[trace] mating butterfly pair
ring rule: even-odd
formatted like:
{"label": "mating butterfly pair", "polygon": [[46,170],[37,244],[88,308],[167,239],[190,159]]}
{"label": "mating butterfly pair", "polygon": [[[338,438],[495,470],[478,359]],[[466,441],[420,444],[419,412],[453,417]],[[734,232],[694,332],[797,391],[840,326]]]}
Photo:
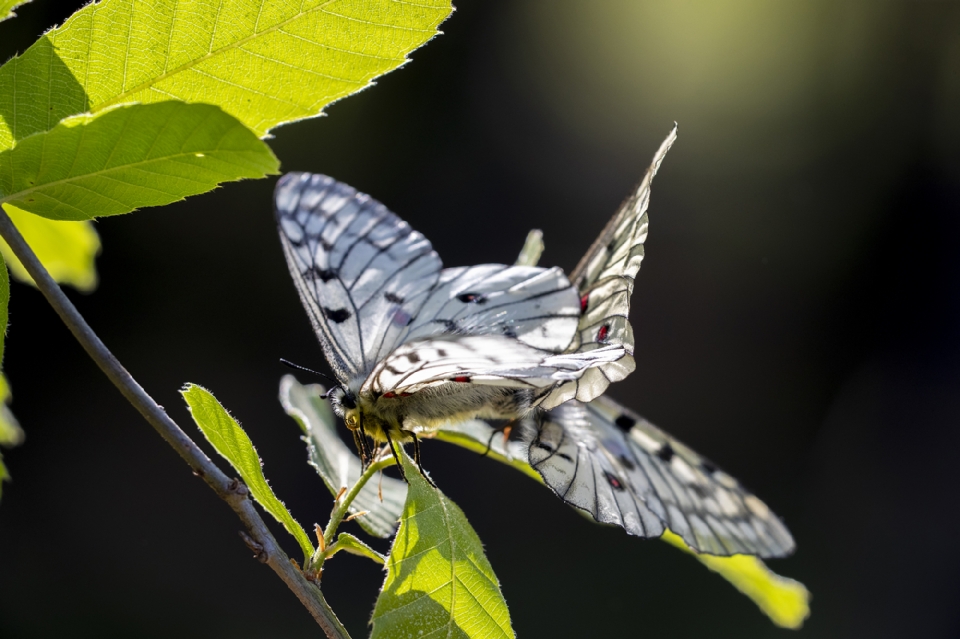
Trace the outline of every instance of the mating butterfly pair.
{"label": "mating butterfly pair", "polygon": [[281,240],[290,271],[326,356],[340,384],[330,396],[334,408],[353,432],[362,456],[366,456],[367,436],[377,441],[413,440],[419,460],[418,435],[472,418],[512,420],[530,464],[565,502],[589,512],[597,521],[619,525],[630,534],[656,538],[668,527],[696,551],[719,555],[743,553],[769,557],[790,554],[795,543],[781,521],[731,477],[639,417],[602,395],[610,383],[621,380],[634,370],[634,337],[628,318],[633,283],[644,254],[651,182],[677,134],[674,126],[633,195],[624,202],[568,279],[560,269],[492,264],[444,269],[430,242],[376,200],[326,176],[289,172],[277,184],[275,203]]}

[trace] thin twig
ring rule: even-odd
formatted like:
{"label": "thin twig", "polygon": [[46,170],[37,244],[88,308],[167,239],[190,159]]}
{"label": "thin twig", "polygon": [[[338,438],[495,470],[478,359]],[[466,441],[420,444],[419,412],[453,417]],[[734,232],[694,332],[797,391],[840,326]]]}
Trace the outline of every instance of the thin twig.
{"label": "thin twig", "polygon": [[106,347],[48,273],[7,215],[0,206],[0,234],[24,266],[44,296],[96,364],[127,399],[188,464],[238,515],[248,530],[249,535],[259,559],[269,565],[300,600],[330,639],[349,639],[349,635],[325,600],[318,587],[307,579],[297,567],[291,564],[249,499],[246,488],[242,483],[228,478],[146,392]]}
{"label": "thin twig", "polygon": [[388,456],[375,461],[366,467],[354,485],[346,492],[344,487],[339,492],[329,521],[322,535],[323,539],[320,546],[308,562],[308,569],[320,572],[326,559],[333,554],[330,549],[334,544],[334,537],[340,524],[343,520],[355,498],[373,475],[396,463],[394,457]]}

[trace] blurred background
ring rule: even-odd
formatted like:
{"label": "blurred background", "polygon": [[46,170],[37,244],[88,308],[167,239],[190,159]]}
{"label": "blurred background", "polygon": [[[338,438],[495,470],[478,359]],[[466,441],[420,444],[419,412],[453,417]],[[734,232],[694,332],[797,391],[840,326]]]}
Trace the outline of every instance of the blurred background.
{"label": "blurred background", "polygon": [[[571,268],[639,177],[675,119],[681,132],[654,185],[647,252],[633,299],[638,371],[608,392],[739,477],[784,518],[800,545],[793,558],[769,562],[774,571],[803,581],[815,595],[802,637],[960,637],[960,250],[960,3],[867,0],[523,2],[460,0],[442,35],[376,86],[329,108],[327,117],[280,128],[271,144],[286,170],[323,171],[374,195],[430,238],[448,266],[512,261],[531,227],[545,231],[544,264]],[[4,454],[13,477],[0,503],[0,637],[320,637],[307,613],[270,570],[253,560],[237,534],[241,524],[108,384],[35,290],[13,285],[6,362],[26,443]],[[100,290],[88,296],[68,292],[108,346],[187,431],[198,436],[177,391],[185,381],[205,385],[242,421],[257,446],[273,488],[302,523],[326,522],[332,499],[308,465],[297,427],[276,402],[281,357],[323,369],[323,358],[286,270],[272,219],[273,179],[235,184],[169,207],[101,221]],[[440,486],[464,509],[486,546],[520,637],[787,637],[730,585],[672,547],[592,524],[518,472],[445,444],[427,443],[424,462]],[[369,561],[347,555],[329,564],[322,583],[330,602],[355,637],[363,636],[383,574]],[[11,56],[81,5],[37,0],[0,28],[0,59]],[[278,529],[278,538],[293,553],[297,546]]]}

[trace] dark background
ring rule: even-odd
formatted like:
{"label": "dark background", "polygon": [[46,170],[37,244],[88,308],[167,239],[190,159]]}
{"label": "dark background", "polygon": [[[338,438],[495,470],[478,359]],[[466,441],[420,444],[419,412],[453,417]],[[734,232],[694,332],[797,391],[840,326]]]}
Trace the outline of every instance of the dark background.
{"label": "dark background", "polygon": [[[324,171],[376,196],[429,237],[449,266],[513,260],[529,228],[545,231],[544,264],[571,268],[641,173],[675,119],[681,133],[654,186],[647,255],[633,296],[638,371],[609,392],[738,476],[784,518],[800,544],[794,557],[769,563],[778,572],[803,581],[814,594],[812,615],[798,637],[960,637],[960,463],[960,221],[960,3],[814,0],[731,2],[461,2],[441,35],[373,88],[329,108],[329,116],[280,128],[271,144],[286,170]],[[270,571],[255,561],[237,536],[239,521],[134,412],[82,352],[34,289],[14,284],[6,361],[26,442],[4,456],[14,477],[0,503],[0,637],[320,637],[309,615]],[[102,221],[101,289],[89,296],[69,293],[107,344],[188,433],[197,434],[176,391],[187,381],[206,385],[242,421],[258,447],[272,486],[302,523],[325,522],[332,500],[306,462],[296,426],[275,401],[283,356],[317,368],[324,362],[283,263],[271,213],[272,180],[233,184],[183,203]],[[444,444],[426,444],[425,463],[441,487],[460,504],[483,539],[521,637],[786,637],[729,585],[674,548],[588,523],[540,486],[505,467]],[[329,564],[323,582],[328,598],[354,636],[362,637],[383,573],[371,563],[348,555]],[[78,7],[37,0],[0,28],[0,58],[11,56]]]}

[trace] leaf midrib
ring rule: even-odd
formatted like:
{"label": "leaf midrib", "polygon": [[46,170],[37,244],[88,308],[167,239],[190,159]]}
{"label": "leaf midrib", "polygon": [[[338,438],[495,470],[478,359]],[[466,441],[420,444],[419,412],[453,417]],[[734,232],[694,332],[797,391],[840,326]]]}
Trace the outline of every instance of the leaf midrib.
{"label": "leaf midrib", "polygon": [[[224,151],[218,149],[210,151],[199,151],[183,152],[145,160],[83,174],[49,182],[16,192],[6,196],[0,197],[0,204],[11,202],[18,200],[29,194],[38,192],[62,184],[66,184],[93,177],[109,177],[110,173],[139,168],[154,163],[168,161],[175,161],[182,158],[194,156],[199,153],[206,155],[213,155],[223,153],[235,154],[256,153],[252,150],[242,150]],[[170,195],[169,193],[155,188],[153,190]],[[190,180],[190,178],[178,176],[178,179]],[[191,180],[198,183],[203,183],[198,180]],[[142,188],[150,188],[139,185]],[[221,157],[217,159],[225,160]],[[105,194],[97,193],[102,196]]]}

